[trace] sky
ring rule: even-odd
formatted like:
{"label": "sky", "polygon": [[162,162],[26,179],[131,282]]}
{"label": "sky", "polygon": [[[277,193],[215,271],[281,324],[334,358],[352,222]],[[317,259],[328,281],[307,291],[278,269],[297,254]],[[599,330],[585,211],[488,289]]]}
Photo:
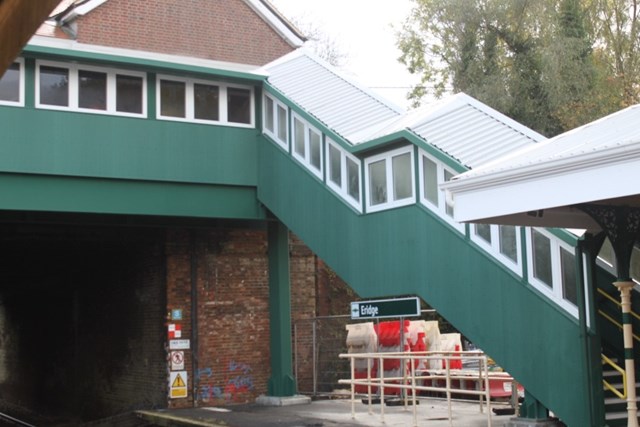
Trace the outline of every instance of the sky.
{"label": "sky", "polygon": [[400,53],[396,46],[396,33],[411,10],[412,0],[269,0],[285,17],[298,22],[309,23],[333,40],[346,57],[341,68],[354,77],[357,81],[398,105],[405,108],[410,107],[406,97],[411,85],[417,83],[418,79],[407,71],[405,66],[397,61]]}

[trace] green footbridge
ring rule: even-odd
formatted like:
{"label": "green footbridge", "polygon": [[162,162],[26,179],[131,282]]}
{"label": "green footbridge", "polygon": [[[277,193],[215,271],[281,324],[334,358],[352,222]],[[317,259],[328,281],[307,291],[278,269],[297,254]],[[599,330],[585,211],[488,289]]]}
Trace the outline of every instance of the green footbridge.
{"label": "green footbridge", "polygon": [[[40,212],[117,216],[148,221],[217,219],[281,223],[298,236],[364,299],[415,294],[429,304],[519,381],[527,389],[521,415],[531,419],[545,418],[548,410],[572,427],[626,424],[625,403],[619,395],[622,379],[614,379],[623,358],[622,320],[612,272],[604,261],[595,261],[601,243],[597,236],[580,237],[565,230],[535,230],[509,226],[456,224],[452,219],[452,209],[439,185],[456,174],[541,141],[542,137],[463,94],[405,114],[314,58],[298,51],[256,72],[223,70],[168,61],[150,61],[118,54],[79,53],[70,49],[27,46],[17,67],[25,83],[23,99],[0,107],[4,138],[0,163],[0,210],[27,214],[36,221]],[[37,102],[36,75],[51,66],[73,73],[87,64],[94,68],[107,66],[110,74],[137,72],[144,80],[146,110],[134,116],[60,106],[50,107]],[[191,84],[204,81],[244,89],[248,121],[207,123],[186,118],[162,117],[160,84],[175,79]],[[277,247],[272,266],[283,268],[275,257],[287,258],[281,226],[270,238]],[[286,308],[286,295],[272,296]],[[289,340],[285,331],[275,344]],[[603,387],[603,370],[609,385]]]}
{"label": "green footbridge", "polygon": [[[438,184],[482,158],[480,153],[507,151],[514,148],[498,145],[511,137],[513,146],[525,136],[534,143],[540,139],[489,108],[461,94],[457,101],[445,102],[394,125],[387,123],[367,136],[352,130],[359,142],[352,144],[343,135],[347,133],[325,123],[338,119],[331,110],[317,112],[300,104],[314,104],[286,81],[279,81],[277,65],[265,93],[266,102],[275,104],[266,108],[265,142],[259,145],[258,200],[280,221],[296,234],[363,298],[418,295],[525,386],[526,394],[521,413],[524,418],[545,419],[549,411],[569,426],[627,425],[622,380],[614,366],[624,365],[622,322],[614,276],[604,259],[596,260],[602,240],[589,235],[582,237],[565,230],[534,230],[517,227],[462,225],[451,222],[453,207],[446,204],[446,196],[428,183],[431,176]],[[291,111],[291,144],[277,136],[277,120],[271,121],[271,110],[279,106]],[[358,187],[363,194],[348,188],[354,178],[344,166],[350,160],[357,163],[363,184]],[[404,154],[412,174],[405,180],[394,167]],[[313,160],[313,129],[317,129],[321,148]],[[464,163],[465,149],[480,157]],[[376,179],[381,175],[385,192],[380,193]],[[396,203],[400,193],[408,197],[404,202]],[[608,385],[603,387],[603,371]],[[346,103],[350,93],[343,92]]]}

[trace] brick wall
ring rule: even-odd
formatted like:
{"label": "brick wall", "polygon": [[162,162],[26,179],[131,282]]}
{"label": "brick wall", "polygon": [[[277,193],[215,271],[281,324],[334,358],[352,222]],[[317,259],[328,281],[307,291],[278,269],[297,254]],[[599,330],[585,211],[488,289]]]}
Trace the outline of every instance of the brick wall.
{"label": "brick wall", "polygon": [[[186,360],[185,369],[190,382],[188,398],[170,399],[169,406],[176,408],[193,406],[195,397],[197,406],[211,406],[253,402],[259,395],[267,393],[267,385],[270,375],[267,235],[265,230],[234,228],[219,228],[192,232],[184,229],[172,229],[168,231],[166,247],[167,263],[167,310],[178,308],[183,309],[183,320],[172,322],[182,326],[183,337],[193,340],[191,329],[191,280],[192,270],[197,280],[198,332],[197,368],[195,372],[192,367],[194,348],[185,352]],[[292,324],[316,316],[317,293],[320,288],[328,308],[334,305],[344,312],[344,292],[338,292],[336,301],[324,292],[332,290],[331,281],[339,279],[327,272],[327,267],[296,237],[292,235],[290,243],[290,266],[292,289]],[[307,345],[299,348],[298,353],[301,381],[308,381],[312,347]],[[327,283],[318,288],[318,277],[327,277]],[[321,270],[325,273],[320,276],[316,273]]]}
{"label": "brick wall", "polygon": [[198,406],[252,402],[258,395],[266,393],[267,383],[270,373],[268,360],[269,348],[269,318],[266,232],[260,230],[219,228],[192,232],[184,229],[169,230],[167,241],[167,277],[168,309],[182,308],[184,316],[182,323],[182,335],[196,345],[191,329],[191,278],[193,273],[197,281],[197,308],[198,312],[197,367],[194,373],[192,361],[195,348],[186,352],[186,370],[190,379],[188,399],[170,399],[170,407],[191,407],[195,396]]}
{"label": "brick wall", "polygon": [[293,50],[273,29],[242,0],[156,0],[150,1],[110,0],[88,14],[78,19],[78,42],[172,54],[247,64],[263,65]]}

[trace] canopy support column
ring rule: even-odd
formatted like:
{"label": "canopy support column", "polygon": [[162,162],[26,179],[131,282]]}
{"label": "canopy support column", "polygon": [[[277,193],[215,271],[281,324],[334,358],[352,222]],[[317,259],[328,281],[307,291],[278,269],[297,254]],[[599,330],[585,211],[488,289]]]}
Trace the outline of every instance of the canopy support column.
{"label": "canopy support column", "polygon": [[611,242],[615,255],[618,281],[612,283],[620,290],[623,327],[623,332],[625,367],[625,372],[627,379],[626,399],[627,405],[628,427],[638,427],[637,413],[635,363],[633,349],[633,331],[631,321],[631,294],[634,284],[630,276],[631,254],[640,233],[640,209],[624,206],[599,205],[595,204],[583,204],[578,207],[594,219],[604,231]]}

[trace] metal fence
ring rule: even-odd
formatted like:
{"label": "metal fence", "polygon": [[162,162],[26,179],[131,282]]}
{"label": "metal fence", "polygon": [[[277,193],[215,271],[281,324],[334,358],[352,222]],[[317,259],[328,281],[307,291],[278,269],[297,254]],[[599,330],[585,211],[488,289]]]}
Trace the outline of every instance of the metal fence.
{"label": "metal fence", "polygon": [[[333,316],[324,316],[299,320],[294,323],[294,373],[296,380],[297,391],[302,394],[306,394],[314,396],[335,394],[338,390],[348,391],[348,387],[339,384],[339,379],[350,378],[350,364],[348,360],[340,358],[340,354],[347,352],[346,340],[347,334],[346,325],[366,322],[366,319],[361,321],[354,320],[348,315],[337,315]],[[435,310],[422,310],[421,320],[437,320]]]}

